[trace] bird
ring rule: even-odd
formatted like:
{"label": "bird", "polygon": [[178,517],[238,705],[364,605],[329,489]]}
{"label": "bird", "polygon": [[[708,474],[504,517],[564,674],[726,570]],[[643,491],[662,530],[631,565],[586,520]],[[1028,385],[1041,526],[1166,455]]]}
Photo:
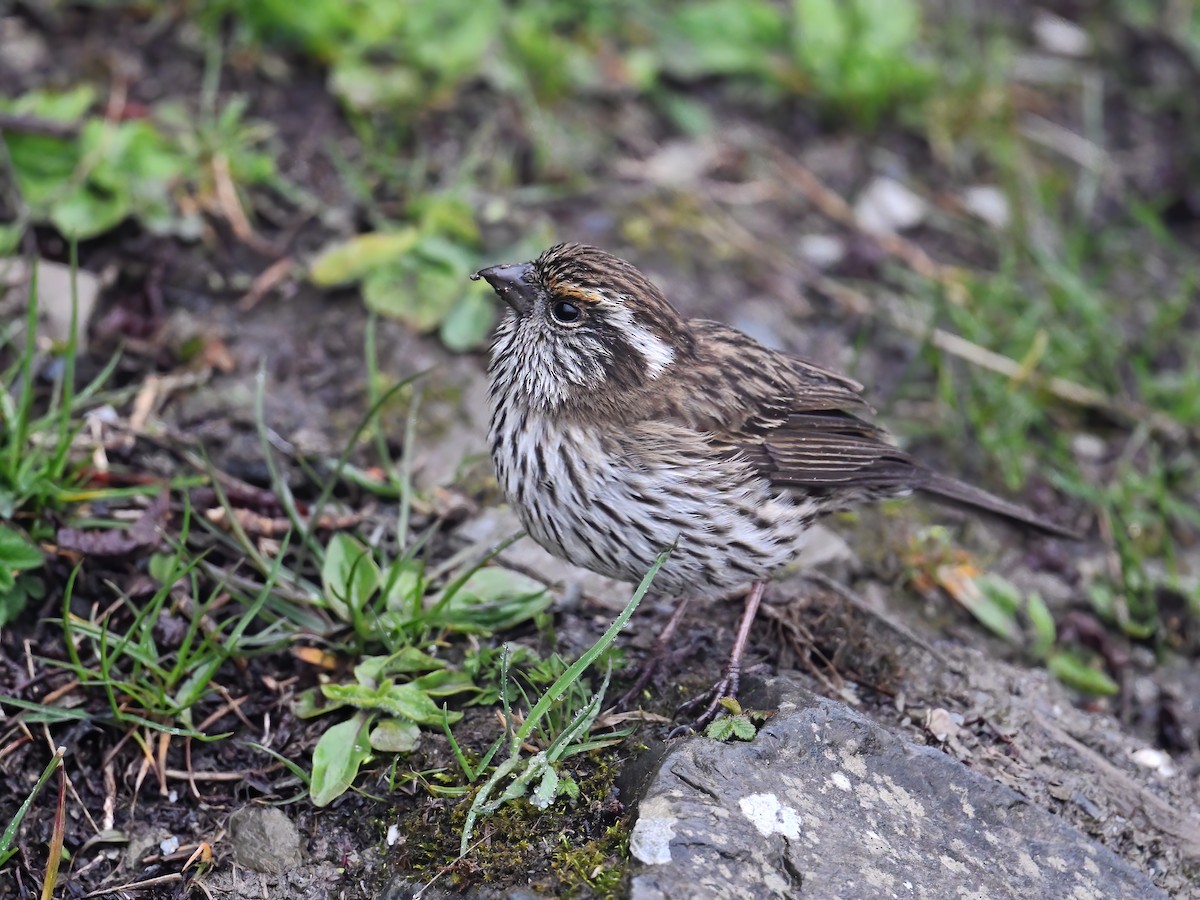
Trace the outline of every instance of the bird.
{"label": "bird", "polygon": [[768,580],[798,554],[814,522],[821,516],[914,492],[987,513],[1048,535],[1074,538],[1075,534],[1018,505],[928,467],[903,450],[882,426],[874,422],[861,383],[808,360],[769,347],[718,321],[685,318],[635,264],[594,246],[566,241],[550,247],[533,261],[485,267],[470,277],[486,281],[506,307],[492,341],[488,370],[490,454],[500,488],[529,535],[555,557],[620,581],[638,583],[666,548],[672,548],[651,586],[680,601],[659,637],[654,660],[665,650],[691,600],[710,600],[750,586],[728,660],[693,727],[699,728],[719,713],[721,697],[736,696],[745,648]]}

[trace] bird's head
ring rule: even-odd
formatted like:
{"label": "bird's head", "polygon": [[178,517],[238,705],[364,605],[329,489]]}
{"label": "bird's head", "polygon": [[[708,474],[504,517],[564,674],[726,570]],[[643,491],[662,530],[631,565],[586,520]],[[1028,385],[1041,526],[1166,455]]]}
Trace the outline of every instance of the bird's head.
{"label": "bird's head", "polygon": [[632,264],[598,248],[576,243],[560,243],[543,252],[534,262],[493,266],[471,276],[486,280],[509,308],[493,346],[491,370],[494,384],[502,380],[528,402],[545,409],[619,404],[650,388],[693,350],[693,338],[686,322],[651,281]]}

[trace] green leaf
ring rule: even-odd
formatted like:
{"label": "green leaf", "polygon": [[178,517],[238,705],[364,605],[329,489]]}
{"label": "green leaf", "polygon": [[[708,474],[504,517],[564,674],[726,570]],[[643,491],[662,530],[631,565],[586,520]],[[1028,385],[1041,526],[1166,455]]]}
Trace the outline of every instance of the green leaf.
{"label": "green leaf", "polygon": [[332,726],[323,733],[314,749],[310,792],[312,803],[319,808],[327,805],[345,792],[353,783],[362,764],[370,758],[371,752],[368,729],[369,718],[360,714],[348,720]]}
{"label": "green leaf", "polygon": [[429,655],[415,647],[405,647],[394,654],[386,656],[372,656],[363,658],[355,667],[355,677],[358,682],[373,688],[384,682],[390,675],[418,672],[429,672],[445,668],[445,662]]}
{"label": "green leaf", "polygon": [[417,3],[408,5],[409,15],[405,25],[406,43],[413,57],[426,71],[439,76],[443,82],[455,82],[478,70],[487,55],[490,46],[502,32],[502,17],[507,14],[504,4],[495,0],[440,0],[436,3]]}
{"label": "green leaf", "polygon": [[6,525],[0,524],[0,567],[16,571],[31,569],[41,566],[44,558],[41,550],[20,532]]}
{"label": "green leaf", "polygon": [[668,51],[663,62],[664,68],[679,78],[691,79],[722,75],[761,75],[770,73],[773,55],[785,49],[787,41],[787,24],[783,13],[774,5],[764,0],[706,0],[682,5],[668,22]]}
{"label": "green leaf", "polygon": [[705,736],[713,740],[721,742],[727,741],[733,736],[734,730],[733,721],[735,717],[731,716],[723,716],[709,723],[705,731]]}
{"label": "green leaf", "polygon": [[405,753],[415,751],[419,745],[421,734],[419,726],[411,720],[390,718],[380,721],[371,731],[369,741],[374,750],[382,752]]}
{"label": "green leaf", "polygon": [[1065,652],[1058,652],[1051,655],[1047,661],[1048,669],[1064,684],[1086,693],[1103,696],[1111,696],[1119,693],[1119,686],[1106,674],[1090,666],[1072,654]]}
{"label": "green leaf", "polygon": [[1035,657],[1044,657],[1056,641],[1056,624],[1052,614],[1042,598],[1036,592],[1027,598],[1026,612],[1029,618],[1034,634],[1034,639],[1031,651]]}
{"label": "green leaf", "polygon": [[419,601],[425,590],[424,575],[424,565],[420,561],[400,559],[393,562],[382,574],[381,579],[385,602],[385,609],[400,616],[410,617],[418,606]]}
{"label": "green leaf", "polygon": [[36,90],[27,92],[12,100],[0,99],[0,108],[19,115],[29,115],[52,120],[68,122],[79,120],[89,111],[96,99],[96,90],[88,85],[81,85],[64,91]]}
{"label": "green leaf", "polygon": [[292,704],[292,711],[300,718],[313,718],[344,707],[348,704],[341,702],[328,701],[319,687],[313,687],[304,690],[297,694]]}
{"label": "green leaf", "polygon": [[12,255],[18,248],[24,232],[20,226],[15,224],[0,224],[0,257]]}
{"label": "green leaf", "polygon": [[477,570],[448,597],[444,595],[436,601],[430,612],[431,624],[459,631],[483,630],[488,631],[505,630],[531,618],[549,606],[551,598],[541,582],[502,567],[492,566]]}
{"label": "green leaf", "polygon": [[322,581],[325,600],[336,614],[345,621],[351,621],[354,613],[361,611],[378,589],[380,573],[377,565],[369,550],[348,534],[338,533],[332,537],[327,548],[322,570]]}
{"label": "green leaf", "polygon": [[415,271],[410,267],[394,267],[373,271],[365,278],[362,286],[363,298],[368,308],[378,313],[403,322],[419,332],[433,331],[454,306],[457,292],[463,288],[452,284],[449,274],[437,271],[430,272],[423,268]]}
{"label": "green leaf", "polygon": [[542,773],[538,785],[530,799],[531,804],[539,809],[545,810],[556,796],[560,780],[559,775],[550,764],[544,764]]}
{"label": "green leaf", "polygon": [[745,716],[736,716],[732,718],[732,729],[734,737],[740,740],[749,741],[753,739],[757,734],[757,730],[754,724]]}
{"label": "green leaf", "polygon": [[[389,682],[385,682],[376,688],[358,684],[348,685],[323,685],[321,691],[330,700],[341,702],[363,709],[377,709],[394,716],[400,716],[425,725],[441,724],[443,717],[443,711],[424,691],[410,683],[396,685]],[[456,721],[462,714],[453,712],[449,714],[451,721]]]}
{"label": "green leaf", "polygon": [[431,696],[447,696],[468,691],[480,691],[471,678],[465,673],[457,670],[444,669],[423,675],[413,680],[411,684]]}
{"label": "green leaf", "polygon": [[1020,603],[1019,595],[1011,584],[998,576],[981,575],[973,578],[965,576],[939,579],[948,590],[953,586],[951,593],[955,600],[982,624],[999,637],[1014,644],[1020,641],[1020,630],[1016,616]]}
{"label": "green leaf", "polygon": [[346,284],[362,280],[369,274],[392,263],[412,250],[418,239],[417,229],[409,227],[395,232],[376,232],[359,235],[348,240],[328,245],[309,265],[309,278],[316,286],[327,287]]}
{"label": "green leaf", "polygon": [[440,338],[449,350],[460,352],[470,350],[479,346],[491,335],[496,319],[496,305],[491,297],[478,291],[470,291],[451,310],[440,327]]}
{"label": "green leaf", "polygon": [[128,217],[132,210],[132,198],[123,184],[108,190],[89,181],[75,189],[53,204],[48,214],[51,224],[66,237],[81,240],[90,239],[113,229]]}

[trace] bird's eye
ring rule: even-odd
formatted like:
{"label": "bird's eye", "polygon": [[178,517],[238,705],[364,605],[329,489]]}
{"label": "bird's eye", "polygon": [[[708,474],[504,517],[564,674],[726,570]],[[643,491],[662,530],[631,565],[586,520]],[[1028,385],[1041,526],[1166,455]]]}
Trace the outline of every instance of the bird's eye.
{"label": "bird's eye", "polygon": [[556,321],[562,324],[573,324],[579,321],[582,316],[582,312],[579,306],[572,302],[564,300],[559,300],[554,302],[551,308],[551,314]]}

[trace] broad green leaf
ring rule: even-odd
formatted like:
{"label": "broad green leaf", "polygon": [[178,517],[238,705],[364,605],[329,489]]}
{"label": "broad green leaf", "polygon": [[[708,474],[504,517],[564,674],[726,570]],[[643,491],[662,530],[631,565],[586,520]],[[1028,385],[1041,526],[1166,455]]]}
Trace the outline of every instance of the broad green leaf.
{"label": "broad green leaf", "polygon": [[325,598],[331,609],[346,622],[352,619],[351,611],[361,611],[374,593],[378,590],[379,578],[379,568],[369,550],[348,534],[338,533],[331,538],[322,568],[322,580]]}
{"label": "broad green leaf", "polygon": [[366,277],[363,284],[363,298],[370,310],[401,321],[418,331],[426,332],[435,329],[454,305],[457,293],[464,289],[459,285],[453,284],[448,274],[437,270],[430,272],[425,269],[414,271],[410,267],[375,270]]}
{"label": "broad green leaf", "polygon": [[[374,689],[362,685],[325,685],[320,689],[327,698],[352,705],[361,709],[377,709],[394,716],[400,716],[427,725],[441,724],[443,716],[442,710],[424,691],[409,683],[397,685],[386,682]],[[450,713],[451,722],[461,718],[461,713]]]}
{"label": "broad green leaf", "polygon": [[444,669],[423,675],[413,680],[410,684],[431,696],[448,696],[459,693],[479,690],[469,676],[460,671]]}
{"label": "broad green leaf", "polygon": [[84,240],[95,237],[113,229],[129,216],[132,210],[132,200],[124,185],[108,190],[88,181],[54,203],[49,212],[49,219],[56,229],[69,238]]}
{"label": "broad green leaf", "polygon": [[[445,193],[432,193],[419,196],[409,206],[409,213],[418,219],[421,232],[426,236],[421,243],[422,251],[453,269],[468,271],[474,266],[474,257],[464,249],[464,245],[476,245],[481,241],[476,208],[461,197]],[[437,241],[447,243],[447,247],[429,249],[433,235],[440,235]]]}
{"label": "broad green leaf", "polygon": [[322,287],[341,285],[361,280],[374,271],[395,262],[411,250],[417,242],[418,234],[415,228],[407,228],[394,232],[377,232],[359,235],[348,240],[329,245],[310,263],[309,277],[312,282]]}
{"label": "broad green leaf", "polygon": [[1020,641],[1020,630],[1016,617],[1016,611],[1020,604],[1019,596],[1008,582],[993,576],[971,576],[954,567],[940,567],[937,573],[937,581],[952,594],[954,599],[982,624],[999,637],[1015,644]]}
{"label": "broad green leaf", "polygon": [[345,792],[353,783],[361,766],[371,755],[368,728],[369,718],[361,714],[332,726],[323,733],[314,749],[310,793],[313,804],[319,808],[327,805]]}
{"label": "broad green leaf", "polygon": [[757,730],[752,722],[747,718],[743,716],[736,716],[732,718],[732,725],[733,735],[740,740],[745,741],[750,741],[755,737]]}
{"label": "broad green leaf", "polygon": [[1034,640],[1031,652],[1038,657],[1043,657],[1056,642],[1056,624],[1052,614],[1042,598],[1036,593],[1029,596],[1027,600],[1026,611],[1034,633]]}
{"label": "broad green leaf", "polygon": [[435,600],[431,614],[433,623],[453,630],[468,631],[481,629],[489,631],[505,630],[531,618],[549,606],[551,598],[540,582],[499,566],[478,569],[450,596]]}
{"label": "broad green leaf", "polygon": [[346,703],[338,701],[329,701],[318,686],[304,690],[297,694],[292,704],[292,710],[300,718],[312,718],[345,707]]}
{"label": "broad green leaf", "polygon": [[0,99],[0,109],[5,109],[16,114],[29,115],[60,121],[74,121],[83,117],[96,101],[96,90],[88,85],[81,85],[64,91],[36,90],[27,92],[11,100]]}
{"label": "broad green leaf", "polygon": [[1059,652],[1051,655],[1047,661],[1048,668],[1058,679],[1069,686],[1086,693],[1103,696],[1111,696],[1119,693],[1119,686],[1106,674],[1088,665],[1070,653]]}
{"label": "broad green leaf", "polygon": [[21,238],[23,234],[23,229],[16,224],[0,224],[0,258],[14,254],[19,247]]}
{"label": "broad green leaf", "polygon": [[76,141],[42,135],[28,134],[6,131],[3,136],[11,161],[17,186],[24,200],[37,216],[45,215],[47,206],[70,185],[82,158],[82,153]]}
{"label": "broad green leaf", "polygon": [[458,304],[453,307],[441,325],[440,338],[448,349],[461,352],[473,349],[482,344],[492,332],[496,319],[496,303],[492,298],[478,291],[469,291]]}
{"label": "broad green leaf", "polygon": [[44,557],[40,549],[26,538],[22,533],[8,526],[0,524],[0,567],[12,570],[22,570],[35,568],[41,565]]}
{"label": "broad green leaf", "polygon": [[445,662],[429,655],[415,647],[405,647],[393,655],[364,657],[354,668],[355,678],[360,683],[374,688],[381,684],[391,675],[418,672],[431,672],[445,667]]}
{"label": "broad green leaf", "polygon": [[440,77],[443,82],[455,82],[479,69],[491,46],[502,32],[503,17],[509,14],[504,4],[495,0],[440,0],[436,3],[415,3],[408,6],[410,14],[405,24],[406,41],[414,59],[427,71]]}
{"label": "broad green leaf", "polygon": [[331,91],[349,107],[360,112],[389,111],[416,106],[428,96],[428,90],[420,73],[409,65],[386,65],[354,59],[349,59],[338,63],[332,70],[329,81]]}
{"label": "broad green leaf", "polygon": [[417,560],[401,560],[394,561],[382,574],[381,578],[386,610],[401,616],[411,616],[425,590],[423,563]]}
{"label": "broad green leaf", "polygon": [[733,716],[722,716],[709,723],[705,730],[705,736],[715,741],[724,742],[729,740],[733,735]]}
{"label": "broad green leaf", "polygon": [[668,37],[674,45],[663,61],[664,67],[680,78],[700,78],[718,75],[750,75],[770,72],[773,54],[786,48],[787,24],[783,12],[766,0],[703,0],[681,5],[669,21]]}
{"label": "broad green leaf", "polygon": [[414,722],[404,719],[389,718],[379,721],[371,731],[369,739],[372,748],[381,752],[405,753],[414,751],[419,746],[421,733],[418,725]]}

